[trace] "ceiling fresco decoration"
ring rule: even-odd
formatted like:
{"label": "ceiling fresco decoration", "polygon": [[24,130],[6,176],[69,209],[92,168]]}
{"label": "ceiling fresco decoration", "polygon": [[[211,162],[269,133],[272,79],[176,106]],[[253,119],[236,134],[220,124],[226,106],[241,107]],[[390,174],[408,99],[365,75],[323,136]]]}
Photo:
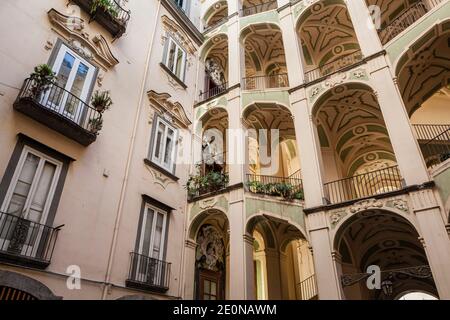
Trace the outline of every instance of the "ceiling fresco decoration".
{"label": "ceiling fresco decoration", "polygon": [[205,55],[205,61],[214,61],[214,64],[218,65],[223,73],[226,82],[228,75],[228,39],[225,34],[221,34],[211,38],[205,46],[203,52]]}
{"label": "ceiling fresco decoration", "polygon": [[341,1],[320,1],[304,11],[297,26],[297,32],[300,39],[306,64],[312,66],[317,67],[336,60],[340,57],[351,53],[359,49],[359,47],[355,32],[345,4]]}
{"label": "ceiling fresco decoration", "polygon": [[410,116],[429,98],[442,89],[450,84],[450,29],[445,33],[441,32],[443,25],[434,28],[413,44],[405,54],[400,58],[396,73],[397,73],[399,87],[407,110]]}
{"label": "ceiling fresco decoration", "polygon": [[245,50],[245,56],[246,76],[253,76],[258,74],[263,75],[267,74],[268,71],[278,68],[279,72],[282,73],[286,72],[286,65],[282,34],[278,26],[271,24],[263,23],[261,24],[251,25],[243,30],[241,34],[241,39],[244,44]]}
{"label": "ceiling fresco decoration", "polygon": [[204,16],[204,18],[205,26],[209,27],[214,25],[223,19],[227,17],[228,17],[228,8],[227,1],[218,1],[209,8],[206,12]]}
{"label": "ceiling fresco decoration", "polygon": [[389,160],[395,160],[387,131],[384,122],[383,117],[376,98],[373,92],[368,88],[350,85],[337,86],[324,95],[318,102],[313,114],[314,119],[322,134],[326,136],[321,139],[334,148],[337,156],[344,170],[344,174],[351,176],[357,171],[359,167],[365,164],[382,159]]}

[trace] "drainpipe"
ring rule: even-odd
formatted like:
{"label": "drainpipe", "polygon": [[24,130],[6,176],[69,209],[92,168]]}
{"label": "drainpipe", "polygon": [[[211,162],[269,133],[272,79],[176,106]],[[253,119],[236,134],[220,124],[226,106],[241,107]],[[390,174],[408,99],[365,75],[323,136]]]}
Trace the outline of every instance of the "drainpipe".
{"label": "drainpipe", "polygon": [[137,129],[141,112],[143,99],[145,92],[145,88],[148,77],[150,61],[153,43],[155,36],[161,4],[159,0],[155,18],[154,29],[149,42],[144,72],[141,85],[138,105],[135,116],[133,129],[129,147],[125,171],[121,189],[117,213],[116,215],[112,241],[109,254],[107,269],[105,276],[105,281],[102,293],[102,300],[105,300],[110,286],[111,273],[117,241],[120,222],[123,211],[124,201],[128,183],[129,175],[134,148]]}

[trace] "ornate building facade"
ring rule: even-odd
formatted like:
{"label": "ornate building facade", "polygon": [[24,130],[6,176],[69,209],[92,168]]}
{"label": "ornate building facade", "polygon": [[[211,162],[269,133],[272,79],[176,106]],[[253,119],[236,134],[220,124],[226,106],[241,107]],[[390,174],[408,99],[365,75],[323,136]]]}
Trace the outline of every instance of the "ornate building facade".
{"label": "ornate building facade", "polygon": [[[2,45],[0,49],[0,131],[0,300],[48,299],[293,299],[398,299],[411,292],[422,292],[441,299],[450,299],[450,125],[450,0],[302,0],[298,1],[148,0],[46,0],[42,1],[6,0],[0,7]],[[366,280],[375,275],[380,283],[371,288]]]}

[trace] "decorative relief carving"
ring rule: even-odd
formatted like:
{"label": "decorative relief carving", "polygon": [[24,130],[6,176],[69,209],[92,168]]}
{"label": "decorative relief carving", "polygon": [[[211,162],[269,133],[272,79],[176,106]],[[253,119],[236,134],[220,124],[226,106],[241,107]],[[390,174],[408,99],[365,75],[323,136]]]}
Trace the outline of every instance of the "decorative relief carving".
{"label": "decorative relief carving", "polygon": [[145,166],[150,172],[152,175],[154,179],[154,184],[158,184],[159,185],[165,190],[170,183],[175,183],[174,181],[165,175],[158,171],[153,169],[148,166]]}
{"label": "decorative relief carving", "polygon": [[402,211],[408,212],[409,210],[408,206],[407,201],[401,199],[397,199],[393,201],[393,206],[398,209]]}
{"label": "decorative relief carving", "polygon": [[[67,16],[53,9],[48,12],[48,16],[54,31],[58,33],[75,51],[87,59],[94,61],[106,70],[118,64],[119,62],[112,53],[106,40],[102,35],[96,35],[91,38],[89,34],[84,31],[85,25],[84,21],[79,18]],[[77,23],[74,23],[74,19],[77,19]]]}
{"label": "decorative relief carving", "polygon": [[368,200],[364,200],[354,203],[349,209],[349,213],[353,214],[362,211],[372,208],[379,208],[383,207],[383,202],[379,200],[375,199],[366,199]]}
{"label": "decorative relief carving", "polygon": [[185,112],[183,106],[178,102],[172,102],[168,99],[172,96],[167,93],[157,93],[151,89],[147,94],[151,104],[156,110],[160,114],[166,117],[170,117],[170,121],[178,125],[179,126],[187,128],[191,123]]}
{"label": "decorative relief carving", "polygon": [[162,19],[163,29],[167,32],[185,49],[188,54],[192,54],[192,55],[196,52],[196,48],[193,43],[183,29],[179,26],[175,22],[165,15],[160,19]]}
{"label": "decorative relief carving", "polygon": [[347,214],[348,213],[344,210],[340,210],[338,211],[332,212],[330,216],[330,222],[332,226],[336,226],[342,218],[346,216]]}
{"label": "decorative relief carving", "polygon": [[204,209],[208,209],[212,208],[216,205],[217,201],[217,200],[216,196],[215,198],[207,199],[200,201],[199,206],[200,208],[204,210]]}

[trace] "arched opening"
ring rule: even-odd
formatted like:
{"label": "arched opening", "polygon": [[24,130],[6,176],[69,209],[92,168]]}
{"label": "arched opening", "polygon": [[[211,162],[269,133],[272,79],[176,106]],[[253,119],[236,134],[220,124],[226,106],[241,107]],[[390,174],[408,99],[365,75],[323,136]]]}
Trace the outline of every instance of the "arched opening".
{"label": "arched opening", "polygon": [[51,290],[46,286],[40,282],[34,279],[24,275],[17,273],[8,271],[0,270],[0,300],[58,300],[62,297],[55,296]]}
{"label": "arched opening", "polygon": [[190,237],[195,240],[196,245],[195,252],[195,275],[194,298],[200,300],[224,300],[227,296],[227,291],[229,275],[229,253],[227,249],[229,245],[229,237],[228,233],[229,227],[228,219],[224,213],[218,210],[209,210],[200,214],[192,223],[190,229]]}
{"label": "arched opening", "polygon": [[247,224],[247,232],[253,235],[254,241],[254,246],[253,251],[256,297],[259,300],[272,300],[276,299],[297,300],[308,300],[317,298],[317,292],[312,257],[308,243],[299,229],[285,221],[284,221],[266,215],[253,217]]}
{"label": "arched opening", "polygon": [[201,158],[196,164],[195,173],[188,180],[187,184],[188,196],[193,197],[198,196],[225,188],[228,184],[227,146],[226,131],[228,127],[228,113],[224,108],[218,107],[210,110],[203,115],[199,121],[198,125],[201,138]]}
{"label": "arched opening", "polygon": [[289,87],[284,48],[281,30],[276,24],[261,23],[248,26],[241,33],[241,42],[245,49],[245,77],[242,84],[244,90],[261,90],[285,88]]}
{"label": "arched opening", "polygon": [[333,1],[324,0],[313,4],[302,14],[297,23],[297,33],[302,49],[305,74],[305,81],[310,82],[333,73],[362,60],[362,54],[351,19],[344,1],[339,0]]}
{"label": "arched opening", "polygon": [[243,17],[252,15],[260,13],[271,10],[273,10],[277,9],[278,5],[276,0],[245,0],[243,1],[242,2],[242,8],[240,12],[241,16]]}
{"label": "arched opening", "polygon": [[419,291],[411,291],[413,292],[408,292],[400,294],[395,300],[438,300],[438,298],[428,293]]}
{"label": "arched opening", "polygon": [[444,28],[445,22],[435,26],[412,44],[399,60],[396,70],[396,74],[398,78],[398,83],[407,111],[410,116],[423,155],[428,167],[434,167],[450,158],[450,58],[450,32]]}
{"label": "arched opening", "polygon": [[226,21],[227,21],[228,17],[228,6],[227,1],[218,1],[207,10],[203,18],[204,27],[204,31],[207,31],[212,29],[220,25]]}
{"label": "arched opening", "polygon": [[225,92],[228,87],[228,38],[224,33],[219,35],[215,36],[207,42],[203,49],[202,60],[204,64],[204,90],[200,92],[200,101],[203,101],[219,95]]}
{"label": "arched opening", "polygon": [[246,108],[243,114],[243,118],[248,130],[248,168],[247,181],[250,192],[283,197],[287,199],[292,199],[303,200],[303,194],[299,156],[296,140],[293,120],[290,111],[284,106],[274,103],[254,103]]}
{"label": "arched opening", "polygon": [[371,88],[363,84],[351,83],[334,87],[320,97],[313,109],[313,119],[316,125],[321,146],[326,196],[330,203],[340,203],[356,199],[364,198],[400,189],[402,185],[402,181],[394,153],[377,99]]}
{"label": "arched opening", "polygon": [[398,0],[394,1],[390,0],[366,0],[366,3],[374,19],[375,27],[377,28],[380,39],[383,45],[387,44],[391,40],[414,24],[428,12],[441,4],[445,0],[434,0],[430,1],[426,0]]}
{"label": "arched opening", "polygon": [[[426,255],[418,234],[414,226],[402,216],[383,210],[371,209],[357,213],[340,227],[335,237],[334,245],[339,254],[342,272],[341,283],[346,299],[359,300],[393,300],[403,292],[418,291],[428,292],[438,296]],[[367,286],[368,278],[372,273],[368,267],[378,266],[380,272],[374,275],[379,279],[373,283],[369,278],[372,287]]]}

